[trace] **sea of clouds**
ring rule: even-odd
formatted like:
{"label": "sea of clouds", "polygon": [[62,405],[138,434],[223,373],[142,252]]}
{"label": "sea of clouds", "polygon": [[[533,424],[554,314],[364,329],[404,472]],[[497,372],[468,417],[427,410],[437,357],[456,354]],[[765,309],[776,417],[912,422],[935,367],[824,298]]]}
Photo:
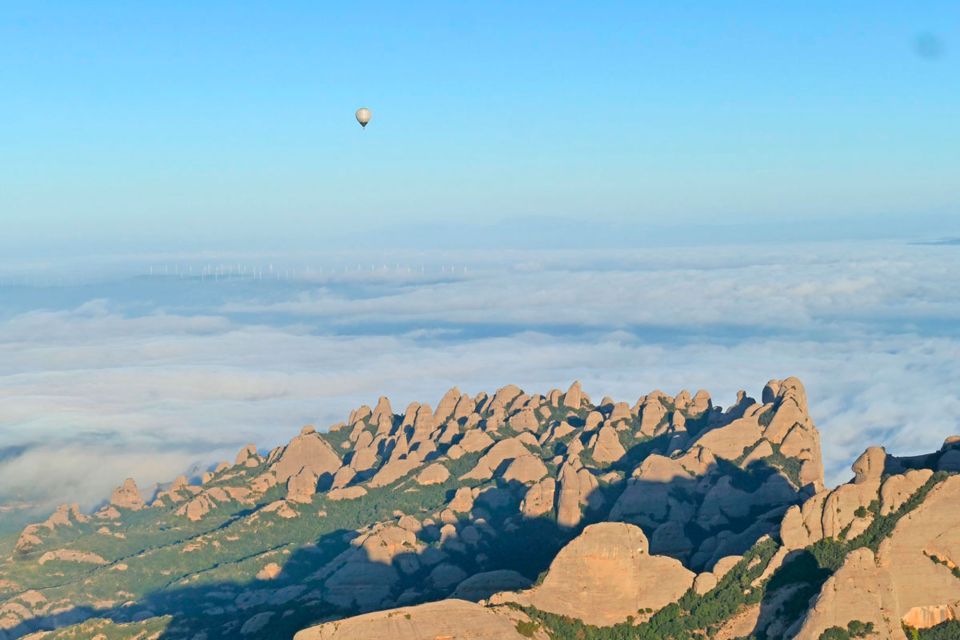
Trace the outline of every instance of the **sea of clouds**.
{"label": "sea of clouds", "polygon": [[439,253],[301,256],[297,259],[195,256],[117,261],[91,275],[0,273],[0,500],[24,500],[44,510],[64,501],[93,507],[128,475],[145,487],[229,458],[250,441],[265,449],[287,441],[304,423],[324,427],[345,419],[351,409],[387,394],[398,412],[413,400],[434,403],[453,384],[471,395],[515,382],[530,392],[544,392],[579,379],[595,400],[605,395],[632,402],[651,390],[708,389],[718,404],[729,405],[741,387],[757,398],[767,379],[795,375],[804,381],[822,438],[829,483],[847,480],[851,461],[868,445],[880,442],[897,455],[929,451],[960,429],[960,246],[870,242],[665,248],[656,250]]}

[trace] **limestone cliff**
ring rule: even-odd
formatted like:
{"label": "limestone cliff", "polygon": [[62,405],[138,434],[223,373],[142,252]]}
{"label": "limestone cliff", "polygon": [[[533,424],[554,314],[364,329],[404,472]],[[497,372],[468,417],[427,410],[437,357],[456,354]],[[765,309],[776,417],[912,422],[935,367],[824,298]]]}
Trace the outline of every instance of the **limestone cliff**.
{"label": "limestone cliff", "polygon": [[413,401],[399,414],[384,396],[322,432],[307,426],[287,444],[265,452],[252,445],[196,478],[181,477],[147,496],[129,479],[92,515],[65,505],[45,521],[26,528],[0,566],[0,640],[51,631],[82,637],[94,627],[110,638],[119,627],[146,638],[161,626],[165,638],[292,638],[326,638],[383,637],[418,638],[553,637],[562,632],[602,638],[590,625],[640,638],[816,638],[834,627],[863,623],[890,637],[901,637],[900,623],[926,628],[952,619],[957,613],[956,482],[960,453],[953,438],[934,454],[905,458],[871,447],[853,465],[854,479],[841,487],[825,489],[818,432],[809,414],[807,394],[798,379],[770,380],[756,401],[743,391],[724,409],[704,391],[651,392],[629,402],[605,397],[595,403],[579,383],[539,395],[512,385],[475,396],[450,388],[435,405]]}

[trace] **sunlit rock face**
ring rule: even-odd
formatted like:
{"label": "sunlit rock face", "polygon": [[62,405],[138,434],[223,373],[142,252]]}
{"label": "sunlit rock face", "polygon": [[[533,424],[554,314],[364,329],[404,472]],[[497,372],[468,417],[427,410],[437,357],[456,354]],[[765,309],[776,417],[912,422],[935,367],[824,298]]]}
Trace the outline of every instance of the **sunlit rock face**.
{"label": "sunlit rock face", "polygon": [[[69,505],[22,531],[0,568],[0,628],[22,635],[48,626],[51,613],[69,607],[76,618],[56,618],[80,634],[100,625],[131,625],[149,635],[161,627],[169,637],[261,637],[265,634],[325,638],[432,633],[437,637],[545,637],[555,614],[586,625],[658,624],[658,612],[698,619],[697,604],[725,594],[731,618],[708,623],[728,634],[751,625],[773,637],[805,637],[858,620],[898,637],[897,625],[930,626],[950,621],[958,601],[953,480],[960,443],[951,438],[933,455],[901,458],[873,446],[854,462],[851,483],[825,489],[817,434],[801,382],[790,378],[769,381],[756,401],[743,391],[729,408],[718,407],[707,392],[649,393],[627,401],[604,397],[596,404],[578,382],[540,395],[512,385],[472,396],[450,388],[435,405],[413,402],[399,415],[385,396],[323,432],[307,426],[287,444],[263,453],[252,444],[197,478],[181,477],[148,493],[128,479],[91,515]],[[780,608],[796,585],[781,585],[774,577],[823,541],[846,545],[822,583],[805,586],[812,606],[787,620]],[[85,588],[50,587],[43,576],[69,576],[83,571]],[[844,621],[867,602],[869,611]]]}

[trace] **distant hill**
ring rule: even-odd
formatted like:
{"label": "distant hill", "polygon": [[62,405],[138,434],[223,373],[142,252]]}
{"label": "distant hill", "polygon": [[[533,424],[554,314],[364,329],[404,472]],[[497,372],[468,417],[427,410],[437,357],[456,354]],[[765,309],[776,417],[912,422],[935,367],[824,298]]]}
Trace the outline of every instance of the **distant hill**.
{"label": "distant hill", "polygon": [[824,487],[819,441],[801,382],[792,378],[768,382],[758,401],[742,393],[730,408],[717,407],[705,391],[671,396],[655,390],[633,402],[593,401],[576,382],[567,390],[531,395],[512,385],[473,397],[451,388],[435,407],[415,402],[397,414],[385,397],[322,434],[307,426],[286,445],[265,453],[250,445],[200,479],[182,477],[147,496],[128,478],[95,514],[65,504],[43,522],[25,527],[0,564],[0,640],[25,637],[62,638],[297,638],[301,640],[483,638],[719,638],[859,638],[953,637],[960,600],[960,513],[958,509],[960,442],[952,438],[932,455],[899,459],[871,447],[853,465],[855,480],[832,490]]}
{"label": "distant hill", "polygon": [[0,499],[0,538],[7,536],[20,530],[27,523],[32,519],[36,517],[36,513],[39,509],[33,504],[16,499],[10,499],[6,500]]}

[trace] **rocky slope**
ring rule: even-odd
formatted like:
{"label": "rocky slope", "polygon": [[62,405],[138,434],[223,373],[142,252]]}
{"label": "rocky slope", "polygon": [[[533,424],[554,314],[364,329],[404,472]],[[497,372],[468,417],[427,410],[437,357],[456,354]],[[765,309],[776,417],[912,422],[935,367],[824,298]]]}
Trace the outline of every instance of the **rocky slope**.
{"label": "rocky slope", "polygon": [[[531,588],[497,593],[482,603],[490,614],[523,613],[531,622],[518,622],[518,629],[556,639],[653,639],[709,638],[728,640],[736,638],[817,640],[933,638],[960,638],[960,572],[957,561],[960,550],[960,464],[960,438],[951,438],[933,455],[897,459],[879,448],[870,448],[853,464],[854,480],[835,489],[822,491],[787,510],[777,535],[761,537],[746,554],[721,558],[710,570],[694,575],[674,559],[650,554],[643,530],[630,524],[609,522],[591,525],[560,551],[540,584]],[[326,623],[299,633],[297,639],[321,638],[339,623]],[[357,637],[364,637],[364,617],[345,620]],[[467,626],[456,627],[449,636],[466,637]],[[416,619],[421,607],[414,607],[407,612]]]}
{"label": "rocky slope", "polygon": [[855,479],[851,483],[820,494],[787,512],[780,531],[784,549],[795,555],[814,551],[828,569],[838,566],[811,603],[811,610],[786,632],[800,638],[819,638],[829,627],[845,627],[854,619],[873,625],[880,637],[907,638],[902,626],[925,629],[956,618],[960,610],[960,531],[960,475],[960,441],[951,437],[936,454],[914,458],[895,458],[876,446],[867,450],[854,464]]}
{"label": "rocky slope", "polygon": [[[594,401],[576,384],[540,396],[512,386],[472,397],[452,388],[434,408],[414,402],[397,414],[385,397],[322,434],[307,426],[285,446],[263,453],[251,445],[197,480],[182,477],[148,495],[127,479],[95,514],[64,505],[45,521],[23,529],[0,566],[0,640],[37,632],[46,637],[285,638],[327,638],[694,637],[818,637],[854,621],[896,638],[902,621],[925,628],[953,617],[957,601],[950,501],[958,451],[951,442],[933,456],[899,460],[872,448],[855,464],[856,480],[835,490],[824,489],[819,440],[800,381],[792,378],[768,382],[758,402],[743,393],[724,411],[704,392],[650,393],[634,402]],[[865,585],[874,600],[848,596],[850,581]],[[868,614],[855,611],[866,601],[877,607]],[[905,573],[898,563],[924,564]]]}

